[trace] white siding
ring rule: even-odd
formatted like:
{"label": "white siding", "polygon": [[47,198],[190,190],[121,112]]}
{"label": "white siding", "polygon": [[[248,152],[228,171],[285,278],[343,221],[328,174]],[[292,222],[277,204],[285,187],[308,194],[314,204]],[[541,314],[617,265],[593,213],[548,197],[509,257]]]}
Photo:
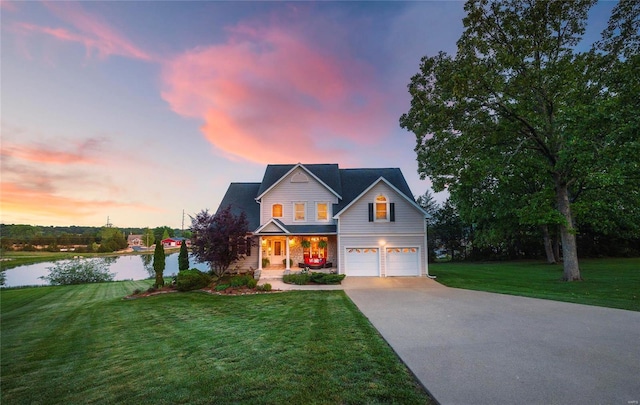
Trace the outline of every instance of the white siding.
{"label": "white siding", "polygon": [[[415,247],[419,249],[419,261],[420,275],[426,275],[427,271],[425,228],[424,215],[405,199],[386,184],[381,182],[376,185],[344,212],[340,215],[339,222],[339,264],[339,272],[344,273],[344,249],[349,246],[378,247]],[[395,203],[395,222],[369,222],[368,204],[374,202],[376,196],[382,193],[388,198],[390,203]],[[386,276],[386,255],[382,254],[380,258],[380,276]]]}
{"label": "white siding", "polygon": [[[272,214],[271,210],[273,204],[278,203],[283,204],[283,217],[279,219],[285,224],[291,224],[300,225],[304,224],[317,225],[335,224],[335,220],[331,219],[334,214],[331,210],[333,205],[338,202],[337,197],[323,185],[308,174],[303,169],[298,168],[283,179],[273,188],[261,198],[261,216],[260,221],[262,225],[269,220]],[[329,202],[329,221],[316,221],[316,202]],[[293,216],[294,202],[306,202],[306,222],[293,221]],[[291,178],[297,174],[304,174],[308,178],[308,182],[291,182]]]}
{"label": "white siding", "polygon": [[[409,202],[384,183],[379,183],[357,201],[346,211],[340,215],[340,231],[344,234],[351,234],[358,233],[362,234],[401,233],[424,233],[424,216],[413,206]],[[395,203],[395,222],[368,222],[368,204],[374,202],[376,196],[382,193],[388,198],[390,203]]]}

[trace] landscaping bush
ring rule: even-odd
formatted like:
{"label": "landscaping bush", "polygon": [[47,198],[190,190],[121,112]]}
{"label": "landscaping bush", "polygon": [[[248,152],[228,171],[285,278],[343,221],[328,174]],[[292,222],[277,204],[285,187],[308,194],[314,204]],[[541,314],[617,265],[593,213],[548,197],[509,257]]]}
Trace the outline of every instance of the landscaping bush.
{"label": "landscaping bush", "polygon": [[254,280],[251,276],[247,275],[242,275],[244,276],[235,276],[231,278],[229,282],[232,287],[238,287],[247,286],[250,280]]}
{"label": "landscaping bush", "polygon": [[283,282],[289,284],[303,285],[308,284],[311,278],[310,274],[306,274],[300,273],[302,274],[288,274],[283,276]]}
{"label": "landscaping bush", "polygon": [[271,284],[267,283],[266,283],[262,285],[257,285],[257,290],[262,291],[268,292],[272,290],[272,288]]}
{"label": "landscaping bush", "polygon": [[328,274],[319,272],[303,273],[297,274],[291,274],[283,276],[283,282],[290,284],[303,285],[309,284],[310,282],[318,284],[340,284],[345,277],[345,275],[335,274]]}
{"label": "landscaping bush", "polygon": [[104,260],[96,259],[92,260],[88,259],[73,259],[75,260],[56,262],[53,267],[48,267],[49,274],[40,278],[47,281],[52,285],[70,285],[113,281],[115,274],[109,272],[109,264]]}
{"label": "landscaping bush", "polygon": [[219,284],[221,285],[217,285],[215,288],[216,291],[222,291],[230,287],[230,285],[228,284]]}
{"label": "landscaping bush", "polygon": [[257,287],[257,280],[250,278],[248,282],[247,283],[247,287],[252,289]]}
{"label": "landscaping bush", "polygon": [[188,270],[184,270],[179,272],[176,279],[176,288],[180,291],[189,291],[203,288],[210,284],[211,280],[211,276],[196,269],[192,269]]}
{"label": "landscaping bush", "polygon": [[319,284],[340,284],[343,279],[345,278],[345,274],[329,274],[317,272],[312,272],[310,276],[312,282]]}

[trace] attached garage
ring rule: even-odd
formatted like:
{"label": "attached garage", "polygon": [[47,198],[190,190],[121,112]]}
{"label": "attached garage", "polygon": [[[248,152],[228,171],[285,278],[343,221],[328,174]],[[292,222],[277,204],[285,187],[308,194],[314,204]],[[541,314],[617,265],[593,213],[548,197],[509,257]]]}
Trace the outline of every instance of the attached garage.
{"label": "attached garage", "polygon": [[386,272],[386,276],[420,276],[419,255],[419,249],[416,247],[387,247],[385,250],[387,267]]}
{"label": "attached garage", "polygon": [[372,276],[376,277],[379,276],[379,248],[364,248],[358,247],[356,248],[345,248],[345,274],[348,276]]}

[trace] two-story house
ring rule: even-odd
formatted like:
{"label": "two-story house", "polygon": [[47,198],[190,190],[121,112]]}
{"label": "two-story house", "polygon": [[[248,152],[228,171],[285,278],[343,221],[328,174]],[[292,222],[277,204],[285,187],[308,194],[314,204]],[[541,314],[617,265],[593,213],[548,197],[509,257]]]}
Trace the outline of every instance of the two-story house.
{"label": "two-story house", "polygon": [[399,168],[340,169],[337,164],[299,164],[268,165],[261,183],[231,183],[220,205],[220,209],[231,205],[234,215],[244,211],[247,217],[251,236],[254,240],[250,255],[235,265],[241,268],[261,269],[275,267],[288,269],[330,267],[347,276],[423,276],[428,274],[427,239],[425,222],[426,214],[415,202],[410,189]]}

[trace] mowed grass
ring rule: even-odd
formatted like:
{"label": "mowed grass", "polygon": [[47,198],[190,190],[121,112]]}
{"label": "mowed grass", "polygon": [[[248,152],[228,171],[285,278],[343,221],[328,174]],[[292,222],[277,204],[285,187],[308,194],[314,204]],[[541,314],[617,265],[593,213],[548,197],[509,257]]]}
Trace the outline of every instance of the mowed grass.
{"label": "mowed grass", "polygon": [[217,296],[199,292],[167,294],[132,300],[121,299],[137,288],[146,289],[152,281],[128,281],[112,283],[57,287],[43,287],[1,291],[1,404],[84,404],[88,403],[219,404],[320,404],[431,403],[429,398],[373,327],[342,291],[305,291],[243,296]]}
{"label": "mowed grass", "polygon": [[640,258],[617,258],[613,259],[587,259],[579,260],[583,282],[562,282],[562,265],[549,265],[542,262],[507,262],[461,263],[455,262],[430,264],[430,273],[437,276],[437,281],[451,287],[500,293],[615,308],[640,311]]}

